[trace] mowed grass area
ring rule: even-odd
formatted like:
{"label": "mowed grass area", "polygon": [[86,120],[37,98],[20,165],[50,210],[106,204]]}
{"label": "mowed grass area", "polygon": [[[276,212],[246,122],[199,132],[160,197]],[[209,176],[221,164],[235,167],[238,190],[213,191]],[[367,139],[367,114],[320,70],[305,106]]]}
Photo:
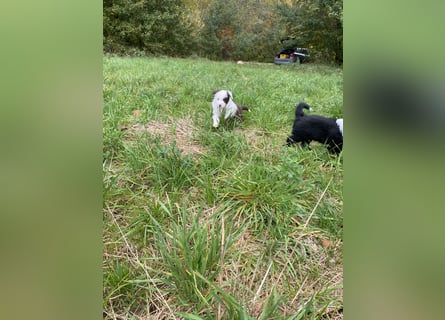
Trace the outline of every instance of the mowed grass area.
{"label": "mowed grass area", "polygon": [[[296,104],[303,100],[314,106],[313,113],[339,117],[343,111],[343,69],[312,64],[280,66],[269,64],[218,62],[196,59],[104,57],[103,178],[104,236],[104,319],[342,319],[342,237],[343,233],[342,206],[343,158],[330,155],[322,145],[313,143],[310,150],[283,146],[291,129]],[[215,88],[232,90],[235,102],[252,108],[241,123],[236,121],[223,122],[218,130],[212,129],[211,112],[212,92]]]}

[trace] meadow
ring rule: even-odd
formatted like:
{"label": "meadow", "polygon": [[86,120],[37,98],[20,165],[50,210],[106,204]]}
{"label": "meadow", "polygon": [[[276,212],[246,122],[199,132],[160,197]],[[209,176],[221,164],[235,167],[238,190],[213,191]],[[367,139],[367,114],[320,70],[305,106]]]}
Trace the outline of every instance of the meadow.
{"label": "meadow", "polygon": [[[104,96],[103,129],[103,299],[104,319],[343,319],[343,265],[342,260],[343,214],[343,154],[333,157],[322,145],[313,143],[310,149],[285,146],[286,137],[290,134],[296,104],[302,100],[313,106],[313,113],[336,117],[343,117],[343,72],[341,68],[313,64],[278,66],[272,64],[217,62],[201,59],[149,58],[123,58],[107,56],[103,59]],[[236,103],[252,108],[242,121],[225,121],[216,129],[212,129],[211,112],[212,91],[216,89],[231,89]]]}

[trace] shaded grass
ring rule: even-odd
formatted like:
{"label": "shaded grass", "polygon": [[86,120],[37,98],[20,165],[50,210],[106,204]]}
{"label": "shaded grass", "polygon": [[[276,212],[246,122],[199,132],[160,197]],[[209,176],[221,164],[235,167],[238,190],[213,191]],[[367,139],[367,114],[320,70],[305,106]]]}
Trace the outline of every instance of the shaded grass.
{"label": "shaded grass", "polygon": [[[313,105],[318,114],[342,116],[342,73],[340,69],[315,65],[275,66],[271,64],[254,64],[238,65],[231,63],[180,59],[108,58],[104,60],[104,284],[104,314],[107,319],[143,319],[150,317],[161,319],[332,319],[341,317],[341,306],[342,260],[342,157],[332,157],[323,146],[314,144],[312,150],[283,147],[291,128],[295,103],[304,100]],[[237,103],[251,106],[242,123],[235,121],[223,123],[217,130],[211,128],[210,105],[213,89],[226,88],[233,92]],[[150,126],[153,122],[170,124],[177,118],[177,125],[161,126],[162,131],[134,130],[140,126]],[[185,137],[176,127],[185,117],[195,124],[185,129],[195,131]],[[199,153],[186,153],[183,143],[187,143],[190,138],[201,147]]]}

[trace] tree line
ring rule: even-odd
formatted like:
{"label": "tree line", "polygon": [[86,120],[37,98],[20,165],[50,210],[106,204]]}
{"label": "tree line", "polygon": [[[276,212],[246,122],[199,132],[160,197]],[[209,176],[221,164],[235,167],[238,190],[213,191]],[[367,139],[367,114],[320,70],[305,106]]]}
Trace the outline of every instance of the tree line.
{"label": "tree line", "polygon": [[287,47],[308,47],[316,61],[341,64],[343,60],[343,0],[170,0],[103,0],[103,47],[105,53],[124,55],[163,55],[183,57],[197,56],[217,60],[271,61],[278,50]]}

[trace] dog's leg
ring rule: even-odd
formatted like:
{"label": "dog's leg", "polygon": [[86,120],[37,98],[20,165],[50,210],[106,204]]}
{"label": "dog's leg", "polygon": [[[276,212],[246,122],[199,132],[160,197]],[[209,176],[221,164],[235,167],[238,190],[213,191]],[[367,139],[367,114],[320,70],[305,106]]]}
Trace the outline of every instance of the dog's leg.
{"label": "dog's leg", "polygon": [[226,120],[229,118],[231,118],[236,117],[238,109],[238,107],[233,101],[229,101],[225,107],[224,109],[225,113],[224,119]]}
{"label": "dog's leg", "polygon": [[310,150],[311,150],[310,146],[310,142],[312,141],[302,141],[301,144],[302,148],[306,148]]}
{"label": "dog's leg", "polygon": [[334,141],[329,141],[329,142],[327,146],[328,150],[330,153],[339,154],[342,150],[342,144],[338,143],[338,144]]}
{"label": "dog's leg", "polygon": [[219,116],[218,116],[214,114],[213,117],[213,128],[217,128],[219,125],[220,119],[219,121]]}
{"label": "dog's leg", "polygon": [[292,138],[291,136],[287,138],[286,143],[287,146],[291,146],[296,143]]}
{"label": "dog's leg", "polygon": [[231,111],[226,108],[224,118],[224,120],[226,120],[231,117],[233,117],[233,115]]}
{"label": "dog's leg", "polygon": [[216,105],[214,105],[213,108],[212,116],[213,120],[213,128],[217,128],[219,126],[220,120],[220,111],[218,106]]}

